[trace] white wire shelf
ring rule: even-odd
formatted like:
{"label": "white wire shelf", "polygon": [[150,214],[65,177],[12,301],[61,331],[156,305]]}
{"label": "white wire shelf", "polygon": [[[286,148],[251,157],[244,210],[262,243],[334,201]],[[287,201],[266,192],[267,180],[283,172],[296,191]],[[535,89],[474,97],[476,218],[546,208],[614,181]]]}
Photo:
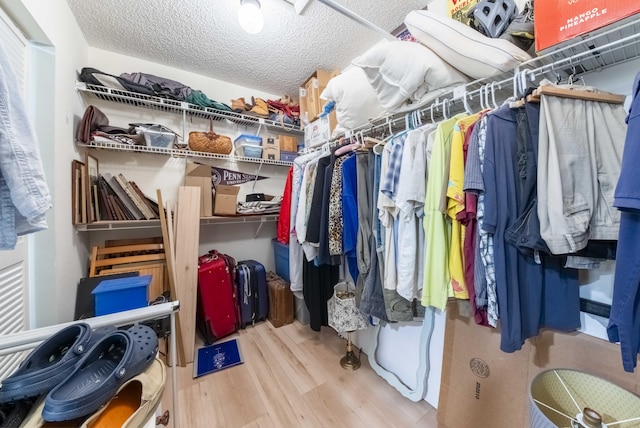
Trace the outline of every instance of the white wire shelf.
{"label": "white wire shelf", "polygon": [[[85,232],[98,231],[125,230],[135,229],[156,228],[160,227],[160,219],[152,219],[150,220],[136,220],[114,221],[98,221],[86,224],[79,224],[75,226],[77,231]],[[200,226],[227,224],[241,224],[278,222],[279,214],[264,214],[265,215],[221,216],[205,217],[200,219]]]}
{"label": "white wire shelf", "polygon": [[232,154],[228,155],[211,153],[199,152],[192,151],[188,149],[181,149],[169,148],[141,145],[128,145],[123,143],[96,141],[91,141],[87,143],[75,142],[80,147],[118,151],[156,154],[175,157],[200,158],[211,159],[217,159],[232,162],[243,162],[290,167],[294,163],[286,161],[267,159],[239,156]]}
{"label": "white wire shelf", "polygon": [[263,118],[241,114],[231,111],[224,111],[180,101],[141,94],[124,90],[89,84],[77,81],[76,84],[76,89],[82,93],[89,94],[99,99],[117,103],[140,107],[176,114],[185,114],[194,117],[217,120],[225,120],[235,124],[245,125],[258,127],[263,126],[276,131],[303,135],[304,133],[299,126],[289,125]]}
{"label": "white wire shelf", "polygon": [[[565,81],[569,76],[579,77],[590,72],[602,70],[640,57],[640,13],[592,32],[572,39],[544,51],[540,55],[525,62],[512,71],[488,78],[477,80],[445,93],[428,106],[416,110],[413,114],[419,115],[424,124],[431,121],[438,122],[444,118],[443,109],[447,110],[449,117],[465,111],[461,94],[465,94],[469,108],[474,111],[480,111],[482,107],[494,107],[517,94],[520,85],[534,85],[545,78],[555,82],[559,80]],[[406,117],[410,112],[394,114],[373,120],[367,124],[351,130],[351,135],[361,131],[367,135],[385,135],[394,134],[405,129]]]}

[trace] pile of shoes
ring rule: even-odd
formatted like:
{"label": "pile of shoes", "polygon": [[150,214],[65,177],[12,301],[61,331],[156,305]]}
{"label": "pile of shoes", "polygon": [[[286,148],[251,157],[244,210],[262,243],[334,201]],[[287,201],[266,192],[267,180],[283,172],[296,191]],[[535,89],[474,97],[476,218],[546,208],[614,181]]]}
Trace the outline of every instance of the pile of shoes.
{"label": "pile of shoes", "polygon": [[256,116],[265,118],[269,117],[268,105],[264,99],[251,97],[252,104],[246,103],[244,98],[240,98],[231,100],[231,108],[234,112],[252,116]]}
{"label": "pile of shoes", "polygon": [[126,330],[119,330],[114,327],[105,327],[94,330],[86,323],[79,322],[61,330],[43,342],[28,355],[15,372],[0,382],[0,427],[36,427],[45,426],[46,422],[63,422],[63,426],[76,427],[136,427],[143,426],[155,412],[164,391],[166,370],[164,364],[157,358],[158,340],[153,330],[145,325],[136,325]]}
{"label": "pile of shoes", "polygon": [[235,112],[247,115],[267,118],[272,121],[290,125],[299,125],[300,109],[299,104],[287,95],[286,95],[277,100],[265,100],[261,98],[251,97],[251,104],[247,103],[244,98],[231,99],[231,109]]}

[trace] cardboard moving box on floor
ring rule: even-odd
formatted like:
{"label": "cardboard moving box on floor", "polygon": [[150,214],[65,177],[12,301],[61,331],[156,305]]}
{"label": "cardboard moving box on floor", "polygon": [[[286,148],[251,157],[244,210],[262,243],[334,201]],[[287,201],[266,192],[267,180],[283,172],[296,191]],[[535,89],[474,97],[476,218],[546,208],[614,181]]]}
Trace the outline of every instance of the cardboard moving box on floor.
{"label": "cardboard moving box on floor", "polygon": [[439,426],[449,428],[476,428],[480,427],[503,428],[529,427],[529,394],[531,382],[540,372],[554,368],[567,368],[582,371],[608,380],[636,394],[640,393],[640,370],[633,374],[623,371],[619,346],[581,333],[562,333],[546,330],[538,336],[527,341],[521,350],[511,354],[500,351],[500,331],[477,325],[472,320],[459,316],[456,303],[450,303],[448,307],[439,406],[437,414]]}
{"label": "cardboard moving box on floor", "polygon": [[214,215],[236,215],[237,198],[240,188],[236,186],[217,185],[215,192],[215,196]]}
{"label": "cardboard moving box on floor", "polygon": [[200,217],[211,217],[213,213],[212,183],[211,178],[211,168],[209,165],[205,165],[186,163],[185,173],[184,186],[189,186],[200,187]]}

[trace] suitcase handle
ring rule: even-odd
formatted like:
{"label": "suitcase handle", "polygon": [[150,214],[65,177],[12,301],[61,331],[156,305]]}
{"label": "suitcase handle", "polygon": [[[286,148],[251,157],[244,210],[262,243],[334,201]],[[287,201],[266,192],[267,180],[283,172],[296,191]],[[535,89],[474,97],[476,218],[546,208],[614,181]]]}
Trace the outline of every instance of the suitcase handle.
{"label": "suitcase handle", "polygon": [[210,253],[199,257],[198,259],[199,265],[213,261],[217,260],[219,257],[217,252],[215,253]]}

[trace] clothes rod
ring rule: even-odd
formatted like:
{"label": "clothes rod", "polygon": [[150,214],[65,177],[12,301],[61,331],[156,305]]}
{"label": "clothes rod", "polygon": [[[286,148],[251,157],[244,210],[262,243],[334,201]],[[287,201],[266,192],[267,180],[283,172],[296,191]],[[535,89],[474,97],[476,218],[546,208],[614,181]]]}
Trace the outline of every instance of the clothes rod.
{"label": "clothes rod", "polygon": [[334,10],[338,12],[344,16],[365,27],[373,31],[378,33],[386,39],[389,40],[396,40],[398,39],[388,32],[352,11],[339,4],[332,0],[317,0],[317,1]]}

